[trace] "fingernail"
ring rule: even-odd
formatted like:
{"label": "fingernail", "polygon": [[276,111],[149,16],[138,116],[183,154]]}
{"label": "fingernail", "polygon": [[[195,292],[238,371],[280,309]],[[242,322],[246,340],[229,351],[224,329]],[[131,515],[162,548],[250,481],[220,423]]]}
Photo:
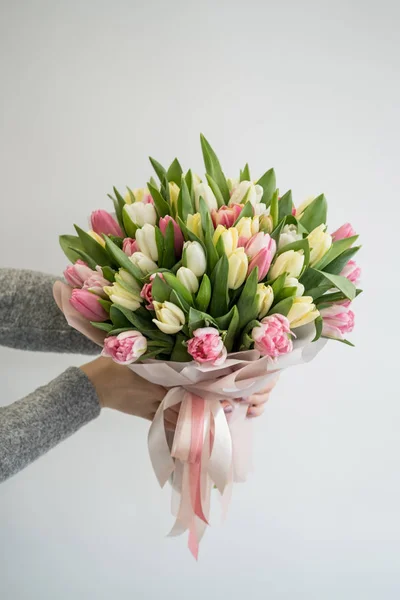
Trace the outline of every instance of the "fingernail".
{"label": "fingernail", "polygon": [[233,410],[232,406],[226,406],[225,408],[224,406],[224,411],[225,413],[229,413],[233,412]]}

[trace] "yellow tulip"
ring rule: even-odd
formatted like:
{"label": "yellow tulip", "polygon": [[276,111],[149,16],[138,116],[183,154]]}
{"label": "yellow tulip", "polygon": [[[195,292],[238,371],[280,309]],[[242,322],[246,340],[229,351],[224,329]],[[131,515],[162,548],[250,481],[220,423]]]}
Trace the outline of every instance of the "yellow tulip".
{"label": "yellow tulip", "polygon": [[98,234],[92,230],[89,230],[87,233],[104,248],[105,246],[105,240]]}
{"label": "yellow tulip", "polygon": [[244,251],[244,247],[240,247],[235,250],[228,258],[229,267],[228,276],[228,289],[237,289],[243,284],[245,280],[247,275],[248,265],[248,259]]}
{"label": "yellow tulip", "polygon": [[315,320],[319,316],[319,312],[316,307],[311,296],[303,296],[301,297],[295,297],[293,304],[287,316],[289,322],[292,329],[302,326],[311,322]]}
{"label": "yellow tulip", "polygon": [[310,250],[310,266],[314,266],[328,251],[332,244],[332,238],[330,234],[326,232],[326,225],[322,224],[317,227],[309,234],[307,238],[309,242]]}
{"label": "yellow tulip", "polygon": [[259,304],[258,305],[258,320],[266,316],[272,305],[274,299],[274,295],[272,287],[268,285],[262,284],[257,284],[257,295]]}
{"label": "yellow tulip", "polygon": [[204,240],[204,236],[202,226],[202,222],[200,213],[196,213],[194,214],[189,214],[187,218],[186,224],[188,229],[193,233],[200,239],[203,241]]}
{"label": "yellow tulip", "polygon": [[289,250],[289,251],[284,252],[278,256],[273,264],[269,273],[269,279],[275,279],[281,275],[281,274],[286,273],[288,277],[294,277],[298,278],[302,270],[304,263],[304,255],[302,251]]}
{"label": "yellow tulip", "polygon": [[167,334],[174,334],[180,331],[185,323],[185,315],[179,307],[168,301],[162,303],[154,301],[153,303],[157,318],[152,320],[161,331]]}

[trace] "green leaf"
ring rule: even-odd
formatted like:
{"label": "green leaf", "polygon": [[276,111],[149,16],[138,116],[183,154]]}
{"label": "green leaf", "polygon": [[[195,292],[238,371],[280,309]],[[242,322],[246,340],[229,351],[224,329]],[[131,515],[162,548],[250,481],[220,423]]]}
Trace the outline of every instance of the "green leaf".
{"label": "green leaf", "polygon": [[280,291],[275,297],[274,300],[277,303],[286,298],[295,296],[297,291],[297,286],[290,286],[286,287],[283,287]]}
{"label": "green leaf", "polygon": [[234,224],[235,227],[241,219],[244,218],[249,217],[253,217],[254,213],[254,210],[252,205],[251,202],[247,201],[244,206],[244,207],[236,220]]}
{"label": "green leaf", "polygon": [[130,323],[129,321],[117,306],[117,305],[113,304],[110,309],[110,317],[112,321],[114,327],[120,328],[124,328],[129,327]]}
{"label": "green leaf", "polygon": [[287,316],[292,306],[294,301],[294,297],[289,297],[279,302],[269,311],[268,315],[275,314],[282,314],[283,316]]}
{"label": "green leaf", "polygon": [[240,182],[245,181],[251,181],[250,172],[248,163],[247,162],[243,170],[243,171],[240,172]]}
{"label": "green leaf", "polygon": [[103,322],[90,322],[91,325],[96,328],[100,330],[104,331],[108,333],[113,329],[113,325],[109,323]]}
{"label": "green leaf", "polygon": [[311,341],[313,342],[317,341],[321,336],[322,334],[323,324],[323,320],[321,316],[318,316],[314,321],[316,333],[314,339]]}
{"label": "green leaf", "polygon": [[131,202],[132,204],[136,202],[136,198],[132,190],[127,186],[127,188]]}
{"label": "green leaf", "polygon": [[75,248],[81,251],[84,251],[83,245],[78,236],[68,235],[60,235],[59,238],[60,247],[68,259],[74,264],[81,256],[75,252]]}
{"label": "green leaf", "polygon": [[326,254],[322,258],[315,266],[316,269],[324,269],[324,267],[330,263],[343,253],[346,250],[352,246],[359,236],[357,235],[351,237],[340,240],[334,241]]}
{"label": "green leaf", "polygon": [[160,267],[164,267],[164,264],[159,264],[162,263],[164,252],[164,245],[165,245],[163,236],[160,229],[156,226],[155,229],[155,238],[157,249],[158,254],[158,258],[157,261]]}
{"label": "green leaf", "polygon": [[229,295],[228,294],[228,276],[229,266],[228,259],[224,253],[218,261],[212,275],[212,280],[213,288],[210,309],[211,316],[218,317],[228,312]]}
{"label": "green leaf", "polygon": [[167,284],[174,290],[191,306],[193,306],[193,296],[185,286],[180,282],[176,276],[171,273],[165,272],[164,274],[164,278]]}
{"label": "green leaf", "polygon": [[305,210],[299,222],[307,229],[308,233],[312,231],[317,227],[322,224],[326,224],[327,220],[327,202],[325,197],[322,193],[310,203]]}
{"label": "green leaf", "polygon": [[76,225],[74,225],[85,251],[96,263],[96,264],[101,266],[105,265],[109,265],[110,260],[109,256],[104,248],[86,232]]}
{"label": "green leaf", "polygon": [[112,304],[110,301],[99,297],[98,300],[99,303],[109,315],[110,311]]}
{"label": "green leaf", "polygon": [[205,252],[206,252],[206,247],[204,242],[198,236],[188,229],[186,225],[180,217],[177,217],[177,221],[180,228],[184,236],[185,240],[196,241],[201,245]]}
{"label": "green leaf", "polygon": [[334,260],[328,264],[322,269],[324,272],[328,272],[334,274],[340,274],[345,266],[359,250],[362,246],[356,246],[346,250]]}
{"label": "green leaf", "polygon": [[105,238],[106,248],[108,252],[118,265],[123,268],[127,271],[141,284],[142,284],[143,275],[139,268],[131,262],[129,258],[108,236],[104,236]]}
{"label": "green leaf", "polygon": [[216,320],[209,314],[190,307],[188,321],[191,332],[196,329],[200,327],[207,326],[212,326],[218,329],[218,325]]}
{"label": "green leaf", "polygon": [[194,206],[194,182],[192,170],[190,169],[187,173],[185,177],[185,179],[190,195],[193,204]]}
{"label": "green leaf", "polygon": [[213,192],[215,196],[217,201],[218,207],[219,208],[225,205],[225,202],[220,189],[219,187],[212,177],[208,174],[206,174],[206,177],[208,184]]}
{"label": "green leaf", "polygon": [[276,178],[274,169],[269,169],[256,183],[263,188],[264,192],[261,201],[268,207],[270,204],[274,193],[276,189]]}
{"label": "green leaf", "polygon": [[349,340],[343,339],[335,338],[323,336],[325,339],[337,341],[349,346],[354,347],[355,347],[353,343],[352,344]]}
{"label": "green leaf", "polygon": [[209,210],[206,203],[202,197],[200,197],[199,202],[199,210],[201,217],[202,226],[204,234],[208,231],[212,237],[214,232],[214,228],[212,222]]}
{"label": "green leaf", "polygon": [[88,254],[83,251],[81,251],[77,249],[73,250],[91,269],[96,270],[97,264]]}
{"label": "green leaf", "polygon": [[273,195],[271,200],[270,209],[270,215],[272,219],[273,226],[274,228],[278,225],[279,219],[279,203],[278,205],[279,199],[278,201],[279,195],[279,190],[276,190]]}
{"label": "green leaf", "polygon": [[204,274],[198,291],[195,300],[195,305],[198,310],[202,312],[206,312],[210,302],[211,296],[211,283],[209,277],[205,274]]}
{"label": "green leaf", "polygon": [[168,180],[175,183],[179,186],[181,185],[181,181],[183,172],[180,164],[177,158],[175,158],[173,162],[171,164],[167,172],[166,176]]}
{"label": "green leaf", "polygon": [[128,237],[135,239],[136,232],[138,228],[138,227],[132,220],[129,214],[125,208],[122,212],[122,216],[124,228]]}
{"label": "green leaf", "polygon": [[351,282],[345,277],[328,273],[321,271],[317,271],[323,278],[329,282],[346,296],[350,300],[354,299],[356,295],[356,289],[353,283]]}
{"label": "green leaf", "polygon": [[226,314],[216,318],[215,321],[220,331],[226,331],[228,328],[234,314],[234,309],[238,307],[234,306]]}
{"label": "green leaf", "polygon": [[188,313],[190,309],[190,304],[184,300],[184,298],[174,290],[171,290],[169,301],[179,307],[184,313]]}
{"label": "green leaf", "polygon": [[171,289],[169,285],[165,281],[164,282],[158,274],[153,280],[152,285],[152,296],[154,300],[161,303],[169,300]]}
{"label": "green leaf", "polygon": [[154,350],[150,352],[148,352],[144,354],[140,357],[139,361],[142,362],[149,359],[155,358],[159,355],[165,352],[165,349],[162,347],[159,348]]}
{"label": "green leaf", "polygon": [[159,216],[161,218],[171,213],[169,204],[163,197],[158,189],[149,182],[147,185],[152,197],[154,201],[154,205]]}
{"label": "green leaf", "polygon": [[[322,295],[317,298],[315,302],[319,309],[322,308],[321,304],[327,305],[327,306],[333,303],[347,300],[347,297],[341,292],[333,292],[331,293]],[[361,289],[356,289],[356,297],[363,292]]]}
{"label": "green leaf", "polygon": [[287,274],[288,273],[283,273],[279,276],[270,284],[272,288],[274,295],[275,299],[283,288],[286,280]]}
{"label": "green leaf", "polygon": [[181,187],[179,193],[177,201],[178,213],[179,216],[185,223],[189,214],[193,214],[195,212],[189,190],[185,179],[183,178],[181,183]]}
{"label": "green leaf", "polygon": [[203,156],[207,174],[211,176],[218,186],[221,192],[223,198],[226,204],[229,202],[230,196],[228,187],[225,176],[223,172],[219,161],[214,151],[205,137],[201,134],[200,138]]}
{"label": "green leaf", "polygon": [[[116,201],[114,201],[115,212],[116,214],[117,220],[122,230],[124,231],[123,214],[123,209],[126,203],[124,198],[123,197],[115,187],[113,189],[116,197]],[[128,187],[128,190],[131,194],[131,192]]]}
{"label": "green leaf", "polygon": [[207,269],[209,273],[212,273],[219,259],[219,256],[216,248],[213,243],[211,233],[207,231],[205,235],[205,246],[207,261]]}
{"label": "green leaf", "polygon": [[174,234],[174,227],[172,221],[169,221],[166,228],[165,232],[164,243],[164,253],[162,259],[162,267],[167,269],[171,269],[176,263],[175,251]]}
{"label": "green leaf", "polygon": [[111,282],[114,282],[116,273],[111,267],[107,266],[103,266],[102,269],[103,275],[105,278],[106,279]]}
{"label": "green leaf", "polygon": [[164,167],[157,161],[151,157],[149,157],[149,159],[161,183],[167,173]]}
{"label": "green leaf", "polygon": [[270,235],[272,239],[274,239],[277,245],[278,245],[280,235],[283,228],[285,224],[285,220],[287,220],[285,218],[281,220],[275,228]]}
{"label": "green leaf", "polygon": [[240,317],[239,327],[242,328],[250,321],[256,318],[258,313],[258,300],[257,296],[258,274],[258,266],[251,271],[251,272],[245,283],[243,290],[237,303],[237,307],[239,312],[239,319]]}
{"label": "green leaf", "polygon": [[292,216],[293,203],[292,198],[292,193],[290,189],[288,192],[287,192],[280,198],[279,203],[279,221],[283,218],[287,216]]}
{"label": "green leaf", "polygon": [[228,353],[231,352],[234,344],[236,334],[238,330],[239,326],[239,314],[238,310],[235,305],[232,310],[232,317],[230,321],[224,341],[225,346],[227,349]]}
{"label": "green leaf", "polygon": [[176,336],[175,344],[171,355],[170,360],[176,362],[189,362],[193,360],[191,356],[188,354],[186,346],[184,344],[186,340],[185,336],[179,332]]}

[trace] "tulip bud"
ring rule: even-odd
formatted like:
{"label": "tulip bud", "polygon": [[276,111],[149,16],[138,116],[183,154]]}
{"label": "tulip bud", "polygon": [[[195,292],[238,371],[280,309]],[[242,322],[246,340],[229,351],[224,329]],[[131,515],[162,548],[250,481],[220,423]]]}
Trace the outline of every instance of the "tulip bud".
{"label": "tulip bud", "polygon": [[254,206],[261,201],[263,194],[263,190],[262,186],[253,183],[249,181],[242,181],[234,190],[231,196],[230,200],[230,204],[243,204],[248,201]]}
{"label": "tulip bud", "polygon": [[323,223],[317,227],[309,234],[307,238],[309,242],[310,248],[310,266],[314,266],[326,253],[332,245],[332,236],[325,231],[326,227]]}
{"label": "tulip bud", "polygon": [[202,226],[202,221],[200,213],[197,213],[193,214],[188,214],[186,224],[188,229],[193,233],[200,239],[203,241],[204,239],[203,231]]}
{"label": "tulip bud", "polygon": [[257,287],[258,311],[258,319],[261,319],[266,316],[272,305],[274,299],[274,295],[272,287],[268,285],[262,284],[258,284]]}
{"label": "tulip bud", "polygon": [[156,225],[157,219],[157,214],[154,205],[150,203],[146,204],[142,202],[136,202],[132,204],[125,204],[123,209],[125,213],[137,227],[142,227],[146,224]]}
{"label": "tulip bud", "polygon": [[177,272],[176,275],[179,281],[188,289],[191,294],[195,294],[198,290],[199,286],[199,282],[197,277],[191,270],[186,267],[180,267]]}
{"label": "tulip bud", "polygon": [[228,188],[231,193],[238,187],[239,183],[239,178],[228,178],[227,181]]}
{"label": "tulip bud", "polygon": [[205,273],[207,264],[206,260],[206,256],[203,248],[200,243],[195,241],[190,243],[189,241],[184,244],[182,261],[184,266],[191,270],[197,277],[201,277]]}
{"label": "tulip bud", "polygon": [[351,237],[356,235],[355,231],[350,223],[345,223],[332,234],[332,237],[333,241],[338,241],[342,239]]}
{"label": "tulip bud", "polygon": [[[146,204],[153,203],[153,199],[147,187],[142,188],[135,188],[132,192],[134,196],[136,202],[138,202]],[[132,204],[132,197],[128,190],[124,198],[127,204]]]}
{"label": "tulip bud", "polygon": [[248,260],[243,248],[236,248],[228,258],[229,269],[228,274],[228,289],[238,289],[245,281],[248,269]]}
{"label": "tulip bud", "polygon": [[90,220],[92,229],[95,233],[99,234],[112,235],[118,237],[123,237],[123,233],[119,225],[112,216],[111,214],[104,210],[97,210],[92,212]]}
{"label": "tulip bud", "polygon": [[82,289],[85,289],[101,297],[106,298],[107,296],[104,290],[104,287],[110,285],[110,282],[104,278],[101,266],[97,266],[95,271],[92,272],[92,273],[85,281]]}
{"label": "tulip bud", "polygon": [[267,274],[271,264],[272,259],[274,255],[276,246],[274,240],[270,240],[274,243],[271,249],[266,248],[262,248],[251,260],[248,267],[248,272],[248,277],[255,267],[258,267],[258,281],[264,279]]}
{"label": "tulip bud", "polygon": [[166,234],[166,230],[169,222],[172,222],[174,231],[174,243],[175,253],[176,257],[180,257],[182,253],[182,249],[184,242],[183,234],[179,226],[176,222],[171,216],[167,215],[168,216],[162,217],[159,221],[159,227],[164,237]]}
{"label": "tulip bud", "polygon": [[139,359],[147,350],[147,340],[140,332],[133,330],[129,331],[125,331],[116,336],[110,336],[105,339],[102,354],[103,356],[112,358],[115,362],[121,365],[126,365],[131,364]]}
{"label": "tulip bud", "polygon": [[70,300],[70,304],[81,314],[90,321],[97,322],[102,322],[108,320],[108,314],[99,302],[98,296],[86,290],[80,289],[73,289]]}
{"label": "tulip bud", "polygon": [[157,319],[153,319],[153,321],[161,331],[167,334],[175,334],[180,331],[185,323],[185,314],[178,306],[168,301],[162,303],[154,301],[153,304]]}
{"label": "tulip bud", "polygon": [[260,231],[262,231],[266,233],[271,233],[273,230],[273,221],[272,217],[268,214],[265,214],[260,217],[259,223],[259,227]]}
{"label": "tulip bud", "polygon": [[70,265],[66,268],[64,272],[64,276],[69,285],[73,287],[82,288],[85,282],[89,277],[96,272],[90,269],[86,263],[79,258],[74,265]]}
{"label": "tulip bud", "polygon": [[169,189],[170,203],[172,207],[177,208],[177,202],[180,190],[179,186],[174,182],[169,182]]}
{"label": "tulip bud", "polygon": [[135,252],[129,257],[132,263],[138,267],[144,275],[146,275],[153,271],[157,270],[158,265],[142,252]]}
{"label": "tulip bud", "polygon": [[138,246],[140,251],[144,254],[150,258],[155,262],[158,260],[158,250],[156,240],[155,227],[149,224],[145,224],[142,228],[137,230],[135,235]]}
{"label": "tulip bud", "polygon": [[298,221],[303,216],[304,212],[308,206],[312,203],[315,198],[316,197],[312,196],[306,199],[295,211],[295,215]]}
{"label": "tulip bud", "polygon": [[212,212],[212,219],[215,227],[222,225],[227,228],[232,227],[236,221],[240,214],[243,206],[239,204],[236,204],[230,207],[224,206],[220,207],[218,211],[214,210]]}
{"label": "tulip bud", "polygon": [[89,230],[87,233],[97,242],[104,248],[105,248],[105,241],[102,237],[92,230]]}
{"label": "tulip bud", "polygon": [[119,272],[115,277],[115,282],[111,285],[103,288],[112,302],[130,310],[134,311],[138,309],[142,301],[140,294],[140,287],[136,281],[128,272],[121,268]]}
{"label": "tulip bud", "polygon": [[279,238],[278,249],[280,249],[287,245],[295,242],[302,239],[302,235],[298,233],[296,225],[290,224],[292,225],[285,225],[283,228]]}
{"label": "tulip bud", "polygon": [[315,320],[319,316],[319,312],[316,307],[311,296],[303,296],[301,297],[295,297],[293,304],[287,316],[289,322],[292,329],[302,326],[311,322]]}
{"label": "tulip bud", "polygon": [[237,247],[239,238],[238,233],[236,228],[234,227],[227,229],[220,224],[215,231],[213,237],[213,243],[216,247],[220,237],[222,240],[225,254],[229,257],[232,253]]}
{"label": "tulip bud", "polygon": [[299,297],[303,295],[305,290],[304,285],[299,282],[295,277],[286,277],[284,286],[285,288],[290,287],[296,287],[296,292],[294,296]]}
{"label": "tulip bud", "polygon": [[345,334],[351,332],[354,327],[354,313],[350,309],[350,302],[348,303],[337,303],[321,310],[320,314],[323,319],[323,324],[322,335],[329,338],[342,340],[345,338]]}
{"label": "tulip bud", "polygon": [[236,226],[235,226],[238,232],[239,238],[246,241],[250,239],[254,235],[259,232],[260,224],[260,219],[257,215],[256,217],[242,217],[238,222]]}
{"label": "tulip bud", "polygon": [[129,291],[136,294],[140,294],[141,288],[136,280],[129,272],[124,269],[119,269],[118,273],[115,276],[115,282],[119,283],[123,287],[124,287]]}
{"label": "tulip bud", "polygon": [[123,248],[122,248],[125,254],[129,257],[133,254],[133,253],[138,251],[137,241],[131,238],[125,238],[123,242]]}
{"label": "tulip bud", "polygon": [[361,270],[353,260],[350,260],[345,266],[340,273],[340,275],[345,277],[355,285],[358,285],[359,282],[361,277]]}
{"label": "tulip bud", "polygon": [[204,183],[197,184],[194,189],[196,210],[199,210],[200,198],[201,196],[206,204],[210,212],[218,209],[218,204],[215,196],[211,188],[208,184],[203,182]]}
{"label": "tulip bud", "polygon": [[264,248],[271,251],[272,254],[271,259],[272,259],[275,253],[276,249],[276,244],[274,240],[267,234],[260,232],[250,238],[244,247],[246,255],[251,259],[258,254],[258,252]]}
{"label": "tulip bud", "polygon": [[288,277],[294,277],[298,278],[303,268],[304,262],[304,255],[302,251],[289,250],[278,255],[274,263],[271,268],[269,275],[270,279],[275,279],[281,275],[282,273],[286,273]]}

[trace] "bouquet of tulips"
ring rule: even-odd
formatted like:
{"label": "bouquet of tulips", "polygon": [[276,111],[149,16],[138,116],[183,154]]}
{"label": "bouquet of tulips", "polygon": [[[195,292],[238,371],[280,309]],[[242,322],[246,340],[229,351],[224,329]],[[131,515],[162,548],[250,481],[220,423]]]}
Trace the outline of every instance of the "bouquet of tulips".
{"label": "bouquet of tulips", "polygon": [[[190,170],[185,173],[176,158],[167,170],[154,159],[150,159],[159,181],[151,178],[146,187],[130,190],[123,194],[114,188],[114,214],[99,209],[91,214],[89,232],[75,226],[77,236],[62,235],[60,245],[73,264],[63,273],[69,285],[56,284],[55,297],[70,323],[103,346],[103,354],[134,370],[138,374],[169,389],[150,430],[149,447],[155,471],[162,485],[172,476],[176,501],[174,534],[189,529],[189,546],[195,555],[208,518],[210,490],[215,486],[223,493],[232,480],[244,478],[247,467],[239,464],[245,419],[227,421],[220,401],[246,397],[263,387],[275,371],[310,357],[322,346],[320,338],[331,338],[350,344],[345,335],[353,329],[354,316],[350,306],[357,293],[360,270],[352,259],[358,250],[356,234],[348,223],[331,234],[327,231],[327,204],[324,194],[311,198],[295,209],[290,190],[280,197],[273,168],[253,182],[247,163],[237,179],[227,179],[209,142],[200,136],[206,172],[203,180]],[[181,405],[177,427],[173,440],[165,433],[162,413],[175,404]]]}

